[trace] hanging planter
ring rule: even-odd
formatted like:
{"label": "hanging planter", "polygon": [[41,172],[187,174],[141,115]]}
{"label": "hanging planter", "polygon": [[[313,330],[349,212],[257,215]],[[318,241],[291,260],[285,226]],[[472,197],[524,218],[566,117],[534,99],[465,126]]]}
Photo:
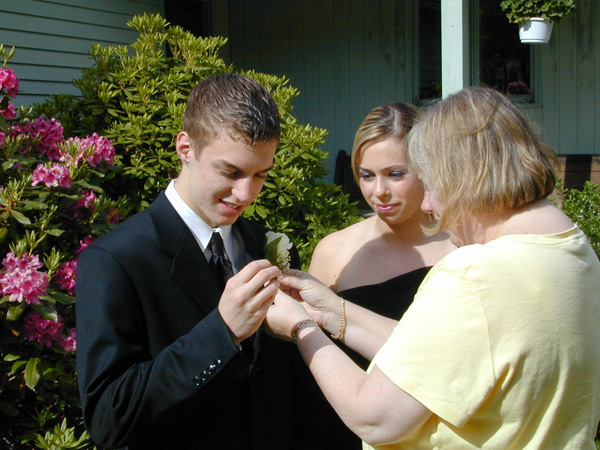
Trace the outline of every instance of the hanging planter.
{"label": "hanging planter", "polygon": [[[545,43],[549,42],[553,26],[553,24],[559,23],[562,17],[571,13],[575,8],[574,0],[505,0],[500,3],[501,8],[505,11],[509,22],[519,24],[519,30],[521,41],[525,43]],[[533,36],[529,33],[535,33]]]}
{"label": "hanging planter", "polygon": [[535,44],[539,44],[548,43],[550,39],[553,27],[553,23],[546,19],[539,17],[531,17],[529,20],[519,23],[519,35],[522,43]]}

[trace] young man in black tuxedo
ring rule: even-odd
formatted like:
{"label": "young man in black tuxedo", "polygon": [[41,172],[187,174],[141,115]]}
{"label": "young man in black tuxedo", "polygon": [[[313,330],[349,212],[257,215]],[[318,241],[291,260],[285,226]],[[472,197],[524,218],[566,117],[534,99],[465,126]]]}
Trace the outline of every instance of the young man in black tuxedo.
{"label": "young man in black tuxedo", "polygon": [[[279,117],[275,103],[265,87],[242,75],[229,74],[207,78],[190,93],[182,131],[177,136],[176,149],[183,166],[180,173],[148,208],[93,243],[79,257],[77,290],[78,370],[85,425],[96,443],[104,447],[125,447],[131,449],[191,449],[272,450],[329,448],[326,431],[338,420],[324,400],[293,345],[270,337],[260,327],[278,288],[279,269],[263,259],[266,229],[239,216],[257,197],[272,166],[280,134]],[[294,250],[293,265],[300,264]],[[223,277],[230,277],[224,287]]]}

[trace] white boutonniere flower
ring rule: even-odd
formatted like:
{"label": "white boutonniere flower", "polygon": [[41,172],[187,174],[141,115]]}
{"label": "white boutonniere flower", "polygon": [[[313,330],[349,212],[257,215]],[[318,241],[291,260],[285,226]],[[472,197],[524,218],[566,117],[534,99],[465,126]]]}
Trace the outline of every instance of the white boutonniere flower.
{"label": "white boutonniere flower", "polygon": [[290,268],[291,259],[289,251],[292,247],[292,244],[288,237],[283,233],[278,233],[270,231],[265,234],[266,241],[265,244],[265,258],[269,260],[272,264],[278,266],[285,274]]}

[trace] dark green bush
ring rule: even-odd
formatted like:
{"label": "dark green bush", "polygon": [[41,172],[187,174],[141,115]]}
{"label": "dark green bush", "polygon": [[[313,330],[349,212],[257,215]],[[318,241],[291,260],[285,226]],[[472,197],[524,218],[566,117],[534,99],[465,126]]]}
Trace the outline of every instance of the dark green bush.
{"label": "dark green bush", "polygon": [[[179,171],[179,160],[174,149],[174,140],[180,128],[187,95],[199,81],[210,75],[235,71],[234,67],[225,63],[217,54],[227,39],[219,37],[198,38],[178,27],[172,27],[159,15],[144,14],[133,18],[129,25],[140,33],[138,39],[131,46],[105,47],[94,45],[91,52],[95,64],[73,83],[82,90],[82,98],[75,101],[62,95],[35,107],[37,112],[63,120],[65,129],[82,135],[94,131],[111,139],[117,151],[115,168],[103,187],[113,198],[127,194],[128,201],[120,213],[122,219],[145,208]],[[287,233],[300,250],[304,262],[309,261],[316,238],[324,235],[326,230],[337,229],[355,220],[356,208],[339,187],[324,182],[326,152],[320,149],[326,135],[326,130],[298,123],[292,112],[292,101],[300,92],[290,85],[287,78],[249,71],[244,74],[255,79],[269,89],[278,105],[282,120],[282,139],[276,155],[275,166],[256,202],[245,211],[245,216],[262,222],[274,230]]]}
{"label": "dark green bush", "polygon": [[586,182],[582,190],[574,189],[565,189],[561,180],[557,185],[557,191],[558,195],[556,202],[561,208],[579,227],[586,235],[596,254],[600,257],[600,186],[589,181]]}

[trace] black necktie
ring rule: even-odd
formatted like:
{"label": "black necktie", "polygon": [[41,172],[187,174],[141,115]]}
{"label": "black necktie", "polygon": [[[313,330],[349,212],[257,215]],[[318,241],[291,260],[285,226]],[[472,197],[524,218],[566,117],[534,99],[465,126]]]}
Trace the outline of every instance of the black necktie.
{"label": "black necktie", "polygon": [[217,282],[222,289],[224,289],[226,283],[229,278],[233,276],[233,271],[231,262],[227,256],[224,249],[224,244],[221,235],[217,232],[213,232],[210,242],[210,246],[212,254],[210,262],[210,266],[215,274]]}

